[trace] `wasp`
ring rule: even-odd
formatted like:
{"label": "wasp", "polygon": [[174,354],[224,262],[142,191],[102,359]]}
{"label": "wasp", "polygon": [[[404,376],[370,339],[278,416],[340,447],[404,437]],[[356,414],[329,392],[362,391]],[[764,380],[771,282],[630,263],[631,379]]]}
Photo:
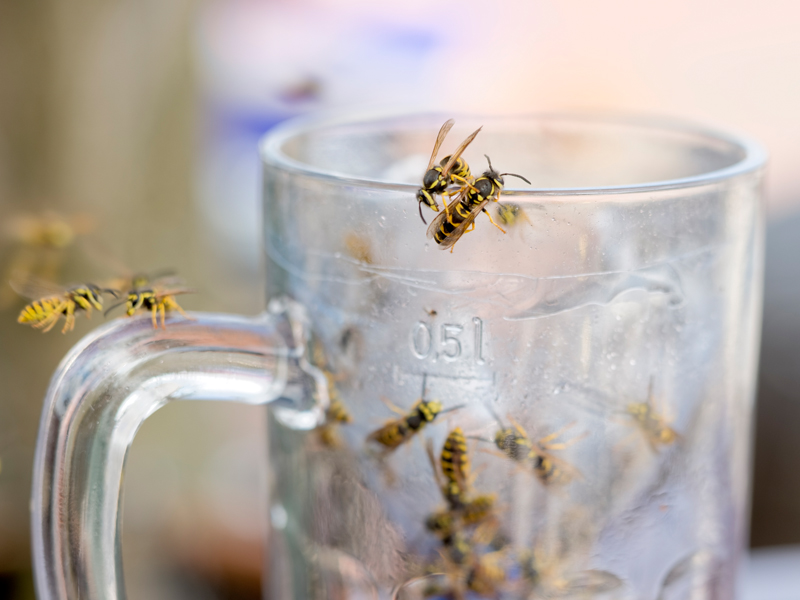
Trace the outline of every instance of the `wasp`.
{"label": "wasp", "polygon": [[446,157],[437,165],[435,164],[438,152],[445,138],[454,124],[454,120],[450,119],[443,124],[438,133],[433,149],[423,180],[423,186],[417,191],[416,198],[418,202],[420,216],[423,222],[427,224],[422,213],[421,205],[424,203],[437,213],[440,209],[434,195],[446,195],[448,187],[453,184],[461,186],[468,185],[472,178],[468,164],[460,158],[465,149],[474,139],[483,127],[480,127],[465,139],[452,155]]}
{"label": "wasp", "polygon": [[474,559],[470,565],[466,574],[466,584],[468,589],[481,595],[487,597],[498,597],[507,579],[507,572],[503,562],[505,558],[505,553],[501,551],[497,551],[483,555]]}
{"label": "wasp", "polygon": [[426,449],[436,482],[447,504],[447,508],[432,514],[426,519],[426,528],[441,538],[446,546],[454,533],[464,526],[478,525],[484,522],[493,521],[496,498],[494,494],[485,494],[471,495],[471,485],[470,466],[466,440],[460,428],[456,428],[448,435],[441,453],[438,468],[430,439],[426,445]]}
{"label": "wasp", "polygon": [[335,429],[336,424],[348,424],[352,422],[352,417],[342,402],[339,398],[332,398],[325,412],[325,422],[320,426],[318,430],[321,442],[326,446],[330,448],[335,448],[339,446],[339,441]]}
{"label": "wasp", "polygon": [[106,312],[107,314],[121,304],[125,304],[125,314],[130,317],[140,310],[150,311],[153,327],[157,329],[159,313],[161,318],[161,328],[165,329],[166,312],[176,311],[189,320],[193,319],[187,315],[175,299],[175,295],[190,293],[194,291],[180,285],[177,279],[172,277],[155,280],[140,287],[133,287],[127,293],[127,300],[110,307]]}
{"label": "wasp", "polygon": [[[31,277],[45,280],[54,280],[58,278],[68,251],[75,243],[79,236],[89,233],[95,226],[94,218],[87,214],[80,214],[65,216],[49,210],[45,210],[37,213],[14,215],[2,220],[0,224],[0,243],[8,241],[13,245],[8,254],[9,258],[5,271],[5,280],[26,281]],[[6,288],[0,288],[0,308],[4,308],[14,300],[13,293]]]}
{"label": "wasp", "polygon": [[675,442],[680,436],[668,423],[667,419],[661,414],[659,414],[655,406],[653,391],[653,379],[651,378],[648,390],[648,398],[647,402],[631,403],[625,408],[627,413],[632,416],[644,434],[649,444],[654,451],[658,451],[660,447],[666,446]]}
{"label": "wasp", "polygon": [[472,592],[485,597],[499,598],[507,586],[508,575],[503,563],[505,559],[502,553],[496,552],[481,555],[476,552],[466,543],[462,545],[464,552],[460,554],[453,547],[442,553],[442,564],[432,567],[437,572],[415,577],[406,581],[394,590],[391,600],[418,600],[422,598],[438,597],[454,600],[464,600],[475,596],[467,593]]}
{"label": "wasp", "polygon": [[469,479],[470,467],[470,463],[467,448],[467,442],[462,430],[460,427],[455,427],[450,433],[446,439],[440,455],[440,460],[442,472],[449,482],[458,484],[464,486]]}
{"label": "wasp", "polygon": [[444,570],[449,581],[450,592],[457,598],[464,598],[464,592],[468,590],[487,597],[498,597],[507,579],[507,572],[504,564],[506,556],[505,551],[496,551],[483,554],[479,552],[474,539],[469,541],[465,537],[457,536],[453,543],[440,552],[444,562]]}
{"label": "wasp", "polygon": [[320,440],[325,447],[334,448],[340,446],[336,430],[337,425],[351,423],[353,419],[343,402],[335,382],[341,378],[332,372],[321,340],[317,338],[313,342],[311,348],[311,358],[314,365],[321,370],[326,379],[329,403],[325,411],[325,421],[317,430]]}
{"label": "wasp", "polygon": [[611,572],[600,570],[586,570],[575,572],[569,572],[564,559],[554,559],[550,557],[543,560],[539,551],[524,549],[517,553],[515,561],[519,570],[520,578],[518,582],[524,588],[524,597],[547,598],[574,597],[572,596],[586,597],[609,592],[618,588],[622,585],[622,580]]}
{"label": "wasp", "polygon": [[504,185],[504,176],[508,175],[516,177],[530,184],[526,178],[520,175],[511,173],[499,173],[493,168],[489,157],[485,155],[489,164],[489,169],[468,185],[464,185],[454,201],[432,221],[427,231],[428,238],[434,239],[441,249],[452,248],[464,233],[474,229],[474,220],[480,212],[486,213],[492,223],[505,234],[503,229],[495,223],[486,207],[489,202],[497,202]]}
{"label": "wasp", "polygon": [[461,405],[445,409],[439,400],[425,400],[425,378],[423,378],[423,395],[407,413],[384,398],[384,401],[389,408],[401,416],[388,422],[368,436],[368,440],[375,442],[380,445],[387,451],[392,451],[409,440],[424,427],[435,420],[438,415],[453,411],[464,407]]}
{"label": "wasp", "polygon": [[509,227],[513,227],[524,221],[530,224],[531,222],[523,209],[519,205],[511,203],[498,203],[497,210],[497,217],[503,224]]}
{"label": "wasp", "polygon": [[12,288],[21,295],[34,300],[24,307],[18,317],[17,322],[30,325],[45,332],[50,331],[62,315],[66,318],[62,333],[73,330],[76,311],[83,311],[89,319],[93,309],[102,311],[103,294],[110,294],[117,298],[118,292],[112,289],[102,288],[92,283],[63,287],[57,286],[41,280],[31,278],[24,284],[12,283]]}
{"label": "wasp", "polygon": [[[511,417],[511,426],[505,426],[495,414],[499,427],[492,442],[507,457],[516,463],[531,470],[535,474],[542,484],[565,483],[577,472],[574,468],[552,455],[551,450],[562,450],[583,438],[586,434],[573,438],[566,442],[553,442],[558,438],[568,429],[572,427],[574,423],[569,424],[561,429],[538,440],[532,440],[522,426]],[[482,438],[476,438],[486,442],[490,441]]]}

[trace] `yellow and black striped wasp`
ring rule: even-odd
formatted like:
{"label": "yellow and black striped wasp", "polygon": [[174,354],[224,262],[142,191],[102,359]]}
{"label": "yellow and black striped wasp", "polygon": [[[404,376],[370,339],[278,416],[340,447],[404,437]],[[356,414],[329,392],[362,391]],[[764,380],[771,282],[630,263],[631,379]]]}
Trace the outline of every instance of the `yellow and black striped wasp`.
{"label": "yellow and black striped wasp", "polygon": [[497,216],[501,223],[509,227],[515,227],[524,222],[531,224],[531,222],[524,209],[517,204],[505,202],[507,203],[498,203],[497,210]]}
{"label": "yellow and black striped wasp", "polygon": [[[551,451],[564,449],[583,438],[586,434],[575,437],[566,442],[554,442],[567,430],[575,424],[571,423],[559,430],[535,441],[530,438],[524,428],[511,417],[511,426],[504,425],[497,415],[493,414],[499,426],[492,441],[502,453],[516,463],[531,470],[543,485],[567,483],[578,471],[571,466],[552,455]],[[476,438],[485,441],[489,441],[482,438]]]}
{"label": "yellow and black striped wasp", "polygon": [[504,185],[504,176],[509,175],[519,178],[529,184],[529,180],[520,175],[511,173],[498,173],[492,166],[490,159],[486,156],[490,167],[481,176],[462,188],[454,201],[432,221],[427,231],[428,238],[434,239],[441,249],[452,248],[464,233],[474,228],[474,220],[480,212],[486,213],[492,223],[505,234],[503,229],[495,223],[486,207],[489,202],[497,202]]}
{"label": "yellow and black striped wasp", "polygon": [[105,288],[89,283],[63,287],[31,277],[23,283],[12,282],[11,286],[19,294],[34,301],[23,308],[17,320],[20,324],[28,324],[37,329],[47,332],[53,328],[62,315],[65,319],[65,323],[62,333],[73,330],[76,312],[83,311],[89,319],[93,309],[102,311],[103,293],[118,296],[117,290]]}
{"label": "yellow and black striped wasp", "polygon": [[423,377],[423,389],[422,396],[407,413],[384,398],[384,401],[390,409],[399,414],[399,418],[391,420],[370,434],[367,439],[382,446],[385,452],[390,452],[409,440],[428,424],[434,421],[438,415],[453,411],[463,407],[463,405],[456,406],[444,409],[442,403],[437,400],[425,400],[425,377]]}
{"label": "yellow and black striped wasp", "polygon": [[495,494],[481,494],[473,495],[471,491],[472,479],[466,439],[461,428],[457,427],[450,432],[441,451],[439,465],[437,466],[431,442],[426,443],[426,451],[433,470],[435,480],[447,504],[446,509],[435,512],[426,519],[426,528],[440,538],[445,546],[450,544],[454,535],[464,527],[478,525],[488,521],[493,528],[496,524],[494,513],[496,498]]}
{"label": "yellow and black striped wasp", "polygon": [[337,448],[341,445],[336,430],[339,425],[352,423],[353,419],[341,398],[336,384],[338,377],[331,371],[331,367],[325,353],[322,341],[316,338],[312,344],[312,350],[311,354],[314,365],[321,370],[326,379],[329,398],[329,403],[325,411],[325,420],[317,429],[319,439],[323,446],[330,448]]}
{"label": "yellow and black striped wasp", "polygon": [[516,582],[516,591],[521,597],[534,598],[570,598],[574,597],[587,598],[615,590],[622,586],[622,580],[611,572],[597,569],[570,571],[565,557],[558,558],[552,555],[545,555],[538,549],[531,550],[526,548],[516,553],[515,561],[518,568],[520,577]]}
{"label": "yellow and black striped wasp", "polygon": [[435,163],[438,152],[446,136],[454,124],[454,120],[450,119],[443,124],[437,136],[431,156],[423,178],[423,185],[417,192],[416,197],[418,201],[419,213],[423,222],[427,224],[422,213],[421,205],[424,203],[437,213],[440,209],[434,195],[447,195],[448,186],[455,185],[461,187],[469,184],[472,178],[469,166],[464,160],[460,158],[465,149],[474,139],[483,127],[479,128],[463,141],[452,155],[446,156],[437,166]]}
{"label": "yellow and black striped wasp", "polygon": [[653,391],[654,378],[651,378],[648,389],[648,400],[645,402],[629,403],[626,408],[626,412],[633,418],[645,436],[650,447],[656,452],[662,447],[670,445],[681,437],[670,425],[667,418],[656,409]]}
{"label": "yellow and black striped wasp", "polygon": [[161,328],[165,329],[166,312],[176,311],[186,318],[192,320],[184,311],[175,299],[175,295],[193,293],[194,290],[184,287],[178,278],[172,277],[161,278],[150,282],[143,275],[133,279],[133,284],[140,283],[139,287],[133,287],[128,291],[126,300],[107,309],[106,314],[120,305],[125,304],[125,314],[130,317],[140,310],[150,311],[153,327],[157,329],[159,313],[161,320]]}
{"label": "yellow and black striped wasp", "polygon": [[339,439],[336,432],[336,425],[352,423],[352,417],[339,397],[330,398],[330,402],[325,411],[325,422],[318,428],[319,438],[323,445],[329,448],[336,448],[340,446]]}

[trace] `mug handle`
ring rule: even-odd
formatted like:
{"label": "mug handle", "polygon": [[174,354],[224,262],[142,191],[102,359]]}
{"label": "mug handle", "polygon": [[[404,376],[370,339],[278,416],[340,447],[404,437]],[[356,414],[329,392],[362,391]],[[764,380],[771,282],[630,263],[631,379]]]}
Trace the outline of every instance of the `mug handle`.
{"label": "mug handle", "polygon": [[125,594],[119,537],[121,489],[125,459],[135,434],[146,418],[171,400],[222,400],[252,404],[274,403],[275,418],[289,422],[293,428],[310,429],[321,423],[328,400],[326,377],[305,360],[309,328],[302,306],[288,299],[273,300],[266,314],[253,318],[195,312],[196,320],[176,320],[164,330],[152,328],[150,318],[117,320],[85,337],[64,358],[53,377],[44,404],[35,456],[32,498],[32,540],[36,590],[39,600],[124,600]]}

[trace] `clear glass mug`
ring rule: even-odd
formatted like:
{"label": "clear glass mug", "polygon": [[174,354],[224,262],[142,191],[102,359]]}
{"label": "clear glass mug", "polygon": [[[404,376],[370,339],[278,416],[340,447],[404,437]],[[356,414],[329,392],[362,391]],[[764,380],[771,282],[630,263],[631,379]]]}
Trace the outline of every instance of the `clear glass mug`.
{"label": "clear glass mug", "polygon": [[[111,599],[124,597],[119,545],[119,500],[126,451],[143,420],[170,399],[212,399],[268,405],[269,563],[265,577],[266,598],[410,598],[438,594],[502,597],[733,598],[737,565],[746,537],[751,419],[760,327],[763,249],[761,186],[765,154],[751,141],[678,123],[646,119],[553,115],[516,118],[460,118],[440,152],[445,154],[480,124],[484,128],[464,155],[475,174],[483,171],[487,153],[498,170],[523,174],[534,186],[506,177],[504,220],[489,206],[505,235],[481,215],[449,254],[427,238],[414,196],[443,117],[429,115],[299,121],[277,128],[263,140],[265,237],[270,308],[258,318],[196,313],[197,321],[171,320],[166,330],[152,329],[149,318],[116,320],[82,340],[63,361],[48,391],[37,448],[32,508],[38,598]],[[446,438],[456,443],[455,457],[440,465]],[[331,406],[344,407],[351,421],[339,420]],[[461,449],[453,432],[459,428],[467,444]]]}

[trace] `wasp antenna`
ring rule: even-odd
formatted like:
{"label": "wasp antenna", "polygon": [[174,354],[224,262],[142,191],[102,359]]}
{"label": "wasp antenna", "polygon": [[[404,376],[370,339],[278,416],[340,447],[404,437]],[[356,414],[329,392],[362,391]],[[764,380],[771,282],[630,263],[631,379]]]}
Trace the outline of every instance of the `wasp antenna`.
{"label": "wasp antenna", "polygon": [[422,389],[422,393],[421,397],[423,400],[426,396],[427,384],[427,373],[423,373]]}
{"label": "wasp antenna", "polygon": [[501,176],[513,176],[520,179],[524,181],[530,185],[532,185],[530,181],[526,178],[520,175],[512,173],[502,173]]}
{"label": "wasp antenna", "polygon": [[[490,404],[485,405],[488,411],[497,422],[500,426],[501,428],[505,429],[506,427],[502,420],[492,407]],[[499,399],[499,394],[496,399],[496,400]]]}
{"label": "wasp antenna", "polygon": [[484,442],[487,443],[495,443],[491,440],[490,440],[477,436],[467,436],[466,435],[467,439],[471,439]]}
{"label": "wasp antenna", "polygon": [[467,406],[466,404],[462,404],[451,407],[450,407],[439,412],[441,413],[438,414],[443,414],[448,412],[452,412],[456,410],[458,410]]}
{"label": "wasp antenna", "polygon": [[418,202],[419,212],[419,214],[424,224],[428,225],[427,224],[426,220],[424,218],[421,206],[422,206],[422,201]]}
{"label": "wasp antenna", "polygon": [[104,317],[108,315],[109,312],[125,303],[125,301],[122,301],[115,304],[110,307],[105,311],[104,312]]}
{"label": "wasp antenna", "polygon": [[103,293],[108,293],[112,295],[116,298],[118,298],[120,292],[117,290],[109,288],[100,288],[99,291]]}
{"label": "wasp antenna", "polygon": [[484,154],[484,155],[487,159],[488,164],[490,169],[493,170],[492,164],[490,158],[487,154]]}

